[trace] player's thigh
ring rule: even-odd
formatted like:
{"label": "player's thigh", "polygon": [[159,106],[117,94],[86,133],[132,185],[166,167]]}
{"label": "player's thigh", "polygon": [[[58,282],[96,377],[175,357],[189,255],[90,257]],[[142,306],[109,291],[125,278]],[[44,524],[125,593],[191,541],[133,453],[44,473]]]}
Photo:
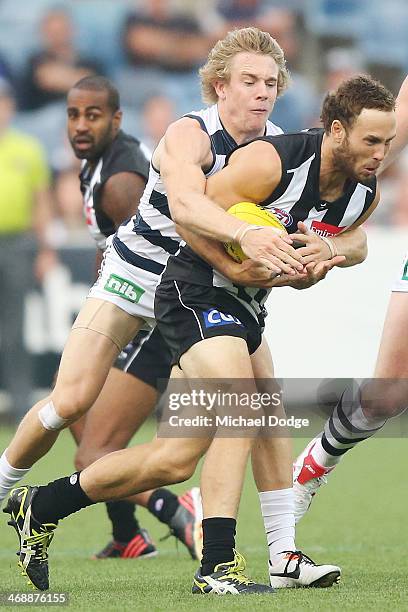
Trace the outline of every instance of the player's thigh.
{"label": "player's thigh", "polygon": [[217,336],[201,340],[196,343],[187,351],[181,356],[180,363],[182,369],[185,375],[190,378],[228,378],[249,379],[253,378],[253,372],[247,346],[244,339],[231,336]]}
{"label": "player's thigh", "polygon": [[112,364],[121,348],[133,337],[143,324],[142,320],[129,314],[113,304],[88,297],[73,326],[64,349],[55,386],[52,395],[53,401],[59,403],[72,402],[89,407],[93,404],[102,388]]}
{"label": "player's thigh", "polygon": [[162,471],[168,472],[169,476],[176,473],[178,481],[184,480],[193,474],[198,462],[208,449],[213,438],[203,436],[191,438],[185,437],[181,438],[177,437],[169,438],[157,437],[152,444],[152,453],[150,453],[150,460],[160,467]]}
{"label": "player's thigh", "polygon": [[103,389],[87,415],[84,429],[82,433],[78,456],[83,459],[88,458],[86,464],[109,452],[126,447],[134,434],[152,412],[155,406],[158,394],[154,388],[137,378],[116,368],[112,368],[109,373]]}
{"label": "player's thigh", "polygon": [[163,280],[156,290],[155,310],[158,326],[171,351],[173,364],[179,364],[187,378],[254,378],[249,355],[257,349],[261,341],[259,324],[255,318],[238,299],[224,291],[214,287],[208,287],[180,281]]}
{"label": "player's thigh", "polygon": [[77,446],[79,446],[82,437],[86,422],[86,418],[86,414],[71,424],[69,427],[70,432]]}
{"label": "player's thigh", "polygon": [[257,350],[250,356],[256,382],[257,389],[259,393],[268,393],[273,400],[271,407],[273,408],[272,412],[275,414],[279,404],[282,409],[281,401],[277,402],[277,398],[282,398],[282,389],[279,381],[276,380],[274,374],[274,367],[271,352],[268,344],[264,335],[263,335],[261,344]]}
{"label": "player's thigh", "polygon": [[[272,357],[268,344],[263,334],[261,345],[251,356],[251,361],[254,373],[258,393],[262,394],[262,402],[259,414],[262,412],[267,417],[271,416],[284,417],[285,413],[283,402],[283,397],[281,385],[274,377],[274,369]],[[276,474],[283,469],[286,470],[283,449],[290,457],[292,452],[289,440],[290,436],[289,431],[284,427],[272,429],[268,426],[260,430],[260,438],[255,446],[255,450],[261,445],[276,449],[269,452],[281,453],[282,460],[273,464],[273,468]],[[271,457],[268,456],[268,462],[272,465]],[[263,456],[260,461],[265,462]]]}
{"label": "player's thigh", "polygon": [[254,374],[255,378],[264,379],[270,379],[274,377],[274,367],[271,352],[268,344],[264,334],[262,336],[262,341],[260,345],[257,349],[251,356],[251,361]]}
{"label": "player's thigh", "polygon": [[382,335],[375,371],[374,378],[365,384],[361,392],[361,399],[364,412],[370,416],[385,419],[401,414],[408,406],[408,340],[405,332],[408,328],[408,291],[399,292],[395,291],[391,295]]}
{"label": "player's thigh", "polygon": [[375,371],[375,377],[382,378],[408,378],[408,335],[405,330],[408,330],[408,291],[406,292],[393,292],[390,299],[383,330]]}

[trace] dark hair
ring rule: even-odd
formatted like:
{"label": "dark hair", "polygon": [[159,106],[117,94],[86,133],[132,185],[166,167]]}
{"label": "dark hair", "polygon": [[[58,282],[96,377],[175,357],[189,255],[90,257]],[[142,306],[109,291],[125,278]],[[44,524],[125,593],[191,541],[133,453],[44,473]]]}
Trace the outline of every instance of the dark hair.
{"label": "dark hair", "polygon": [[387,112],[395,110],[395,98],[391,92],[383,85],[378,81],[367,75],[359,75],[342,82],[336,91],[328,93],[325,98],[323,104],[320,118],[322,122],[326,133],[330,132],[331,127],[333,120],[339,120],[347,131],[351,128],[363,109],[374,109]]}
{"label": "dark hair", "polygon": [[71,89],[77,89],[95,91],[106,91],[108,99],[107,101],[109,106],[113,113],[120,109],[120,99],[118,90],[109,79],[102,76],[94,75],[96,76],[88,76],[84,77],[74,84]]}

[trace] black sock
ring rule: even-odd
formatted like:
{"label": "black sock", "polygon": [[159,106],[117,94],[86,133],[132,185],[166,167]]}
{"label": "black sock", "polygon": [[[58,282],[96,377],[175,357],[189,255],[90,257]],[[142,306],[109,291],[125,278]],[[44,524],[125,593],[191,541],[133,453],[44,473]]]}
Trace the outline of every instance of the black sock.
{"label": "black sock", "polygon": [[173,517],[179,506],[178,497],[168,490],[163,488],[154,491],[150,496],[147,507],[150,512],[161,522],[168,524]]}
{"label": "black sock", "polygon": [[236,520],[232,518],[215,517],[203,519],[202,523],[203,537],[203,551],[201,565],[201,574],[204,576],[213,573],[215,566],[221,563],[232,561],[234,557]]}
{"label": "black sock", "polygon": [[32,506],[32,512],[35,519],[42,523],[54,523],[82,509],[95,503],[86,494],[82,489],[80,483],[80,472],[76,472],[70,476],[58,479],[45,486],[40,486],[38,491],[34,498]]}
{"label": "black sock", "polygon": [[112,533],[114,540],[123,543],[128,543],[136,534],[140,530],[140,526],[134,514],[135,512],[135,504],[124,500],[106,502],[107,513],[112,524]]}

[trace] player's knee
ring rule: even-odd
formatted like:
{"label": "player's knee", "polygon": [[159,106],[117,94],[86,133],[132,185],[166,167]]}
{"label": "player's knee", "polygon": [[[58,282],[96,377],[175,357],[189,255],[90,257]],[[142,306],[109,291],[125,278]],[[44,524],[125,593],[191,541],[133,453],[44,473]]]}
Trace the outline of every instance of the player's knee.
{"label": "player's knee", "polygon": [[162,470],[162,479],[165,483],[174,484],[183,482],[189,479],[193,475],[194,471],[194,467],[184,464],[182,465],[177,464],[167,467]]}
{"label": "player's knee", "polygon": [[69,425],[69,421],[65,418],[62,415],[55,405],[51,398],[38,412],[38,418],[41,424],[46,430],[51,431],[58,431],[63,429]]}
{"label": "player's knee", "polygon": [[196,462],[191,462],[187,463],[183,462],[173,467],[174,469],[173,473],[176,477],[176,482],[183,482],[191,478],[194,473],[196,466]]}
{"label": "player's knee", "polygon": [[73,423],[87,412],[88,407],[78,400],[70,402],[66,401],[58,402],[58,414],[65,420],[67,424]]}
{"label": "player's knee", "polygon": [[363,404],[363,412],[367,418],[372,419],[385,420],[400,415],[407,407],[407,399],[401,397],[397,394],[389,393],[386,397],[382,397],[377,399],[372,399]]}
{"label": "player's knee", "polygon": [[59,391],[52,394],[52,398],[56,409],[61,418],[65,419],[68,425],[74,422],[82,416],[87,413],[96,398],[93,398],[87,389],[76,385],[68,390]]}
{"label": "player's knee", "polygon": [[168,460],[166,465],[162,467],[166,474],[166,478],[171,478],[174,483],[183,482],[188,479],[194,474],[199,458],[200,457],[186,457],[181,456],[177,457],[174,457],[170,460]]}

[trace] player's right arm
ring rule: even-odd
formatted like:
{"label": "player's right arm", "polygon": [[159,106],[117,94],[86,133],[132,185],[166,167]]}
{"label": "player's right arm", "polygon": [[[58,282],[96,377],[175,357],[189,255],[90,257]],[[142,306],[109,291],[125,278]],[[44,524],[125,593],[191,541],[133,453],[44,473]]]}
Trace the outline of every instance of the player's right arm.
{"label": "player's right arm", "polygon": [[[231,203],[231,198],[214,198],[205,194],[206,180],[202,169],[210,165],[212,156],[209,137],[193,119],[183,118],[169,127],[162,143],[159,162],[161,175],[165,184],[172,218],[177,224],[197,234],[223,242],[232,242],[238,233],[242,234],[248,224],[228,214],[224,211],[239,200]],[[278,273],[282,271],[289,272],[293,268],[299,269],[299,256],[291,246],[291,239],[277,236],[269,227],[258,231],[248,231],[241,246],[248,257],[266,265],[272,270]],[[214,178],[223,173],[225,169],[213,176]],[[234,198],[238,190],[233,189]],[[226,186],[229,180],[225,177]],[[283,260],[279,257],[283,253]]]}
{"label": "player's right arm", "polygon": [[103,186],[101,197],[101,207],[104,213],[113,220],[116,229],[127,219],[136,213],[142,195],[146,184],[146,179],[139,174],[131,172],[118,172],[110,177]]}
{"label": "player's right arm", "polygon": [[222,242],[230,241],[241,224],[239,220],[228,216],[220,206],[205,195],[206,178],[202,169],[210,166],[212,157],[210,139],[195,120],[183,118],[171,125],[166,132],[160,156],[160,173],[165,184],[171,213],[175,223],[189,230],[210,238],[216,239]]}
{"label": "player's right arm", "polygon": [[[117,172],[108,178],[103,186],[101,194],[101,209],[113,222],[116,229],[127,219],[137,212],[138,205],[146,184],[146,180],[141,174],[130,172]],[[100,269],[103,258],[103,251],[97,247],[95,262],[95,279]]]}
{"label": "player's right arm", "polygon": [[204,237],[177,226],[178,233],[193,250],[216,270],[234,283],[248,287],[250,286],[262,288],[267,288],[271,286],[271,271],[264,265],[248,259],[240,263],[235,262],[226,252],[221,243]]}

